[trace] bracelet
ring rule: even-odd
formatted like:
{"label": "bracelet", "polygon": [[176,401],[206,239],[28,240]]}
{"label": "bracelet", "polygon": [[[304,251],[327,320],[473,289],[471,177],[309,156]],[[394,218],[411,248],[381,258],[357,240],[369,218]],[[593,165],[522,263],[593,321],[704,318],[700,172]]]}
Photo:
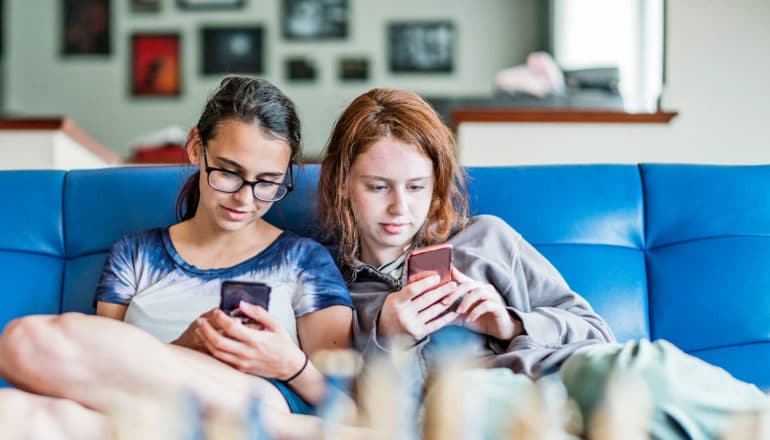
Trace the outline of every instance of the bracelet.
{"label": "bracelet", "polygon": [[307,353],[303,351],[304,356],[305,354],[305,359],[302,367],[293,375],[287,379],[282,382],[288,383],[290,382],[302,374],[302,373],[306,368],[309,362],[309,357]]}

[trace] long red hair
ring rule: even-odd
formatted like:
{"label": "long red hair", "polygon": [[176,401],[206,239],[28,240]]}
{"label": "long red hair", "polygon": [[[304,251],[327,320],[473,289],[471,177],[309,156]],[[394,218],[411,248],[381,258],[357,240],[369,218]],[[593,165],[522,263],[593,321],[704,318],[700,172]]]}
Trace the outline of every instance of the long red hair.
{"label": "long red hair", "polygon": [[458,165],[456,158],[456,143],[453,135],[430,105],[417,95],[403,90],[389,89],[374,89],[354,99],[337,121],[325,150],[319,182],[319,211],[323,227],[332,236],[338,240],[342,259],[349,264],[358,253],[359,236],[351,205],[348,188],[348,180],[351,168],[357,157],[380,139],[391,136],[405,143],[416,146],[432,160],[434,179],[433,199],[425,224],[416,237],[417,241],[431,244],[445,241],[455,225],[465,223],[468,211],[464,173]]}

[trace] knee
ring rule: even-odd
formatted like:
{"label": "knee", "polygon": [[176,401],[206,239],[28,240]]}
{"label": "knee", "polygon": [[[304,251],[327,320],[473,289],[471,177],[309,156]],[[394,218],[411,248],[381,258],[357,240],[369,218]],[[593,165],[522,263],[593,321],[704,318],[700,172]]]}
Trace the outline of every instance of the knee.
{"label": "knee", "polygon": [[10,381],[14,382],[24,376],[26,372],[34,372],[38,366],[42,367],[54,365],[58,362],[66,362],[66,355],[69,345],[66,340],[66,332],[61,331],[69,324],[70,317],[55,315],[38,315],[15,319],[8,324],[0,337],[0,374]]}

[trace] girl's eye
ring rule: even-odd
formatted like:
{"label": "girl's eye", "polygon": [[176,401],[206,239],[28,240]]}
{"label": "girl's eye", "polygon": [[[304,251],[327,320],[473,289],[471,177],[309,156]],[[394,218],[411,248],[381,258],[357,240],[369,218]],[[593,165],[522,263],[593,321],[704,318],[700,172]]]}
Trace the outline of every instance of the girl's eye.
{"label": "girl's eye", "polygon": [[411,185],[407,187],[408,190],[412,192],[417,192],[422,190],[423,188],[424,190],[424,186],[420,185]]}
{"label": "girl's eye", "polygon": [[388,188],[384,185],[369,185],[369,189],[373,191],[383,191]]}

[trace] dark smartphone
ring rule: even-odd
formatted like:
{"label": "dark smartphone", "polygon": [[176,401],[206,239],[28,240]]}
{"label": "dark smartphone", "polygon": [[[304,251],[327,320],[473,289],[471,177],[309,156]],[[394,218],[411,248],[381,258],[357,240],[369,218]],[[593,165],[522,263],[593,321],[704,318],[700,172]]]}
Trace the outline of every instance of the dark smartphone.
{"label": "dark smartphone", "polygon": [[269,301],[271,289],[267,284],[258,282],[237,281],[227,280],[222,283],[220,295],[220,309],[230,316],[236,317],[240,317],[243,323],[253,322],[253,320],[243,315],[238,306],[241,301],[260,306],[267,310],[269,305]]}
{"label": "dark smartphone", "polygon": [[437,274],[441,277],[439,285],[442,285],[451,281],[452,249],[452,245],[447,243],[415,249],[407,256],[406,263],[407,284],[423,278],[427,276]]}

